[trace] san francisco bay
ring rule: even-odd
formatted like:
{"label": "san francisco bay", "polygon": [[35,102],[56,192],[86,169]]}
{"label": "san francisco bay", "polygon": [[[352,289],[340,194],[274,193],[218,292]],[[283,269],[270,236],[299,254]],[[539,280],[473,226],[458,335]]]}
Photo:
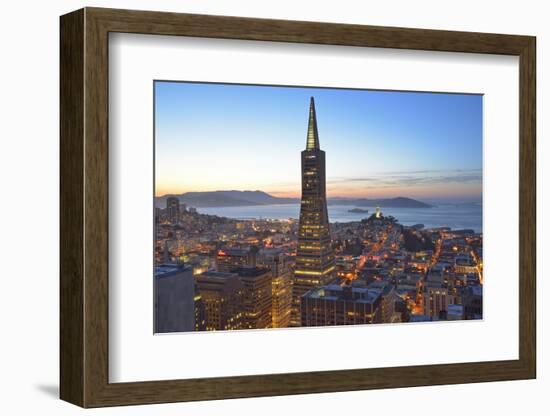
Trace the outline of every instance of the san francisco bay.
{"label": "san francisco bay", "polygon": [[[476,232],[482,232],[482,205],[478,203],[448,203],[436,205],[430,208],[381,208],[383,215],[395,217],[400,224],[408,226],[422,223],[426,228],[441,227],[449,227],[453,229],[472,229]],[[281,204],[279,205],[263,205],[228,207],[220,207],[198,208],[198,212],[205,214],[216,215],[236,219],[299,219],[300,204]],[[348,211],[356,207],[352,205],[332,205],[328,204],[330,222],[345,222],[358,221],[369,216],[375,212],[376,207],[360,207],[368,209],[369,213],[354,213]]]}

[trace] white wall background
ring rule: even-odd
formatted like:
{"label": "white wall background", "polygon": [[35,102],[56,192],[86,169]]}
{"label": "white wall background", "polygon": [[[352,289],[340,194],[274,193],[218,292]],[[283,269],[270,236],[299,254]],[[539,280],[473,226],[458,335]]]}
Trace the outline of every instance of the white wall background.
{"label": "white wall background", "polygon": [[267,415],[294,414],[299,411],[327,415],[345,411],[393,414],[420,412],[425,415],[502,414],[547,414],[550,380],[550,365],[544,351],[550,332],[542,330],[549,310],[542,304],[550,299],[544,283],[544,244],[550,234],[550,227],[541,214],[550,204],[543,197],[543,185],[550,171],[541,165],[550,162],[550,147],[545,141],[544,119],[546,102],[550,100],[549,70],[550,38],[549,14],[544,1],[437,1],[406,0],[369,2],[363,1],[229,0],[224,2],[212,0],[160,0],[82,1],[54,0],[46,2],[20,0],[3,4],[0,20],[2,62],[0,66],[0,177],[3,199],[0,205],[0,309],[2,336],[0,347],[0,408],[2,414],[44,414],[67,415],[83,412],[78,408],[58,400],[58,163],[59,159],[58,136],[59,41],[58,16],[84,6],[96,6],[287,19],[536,35],[538,44],[538,191],[538,300],[539,360],[537,380],[330,394],[324,394],[90,410],[86,414],[119,415],[157,415],[262,414]]}

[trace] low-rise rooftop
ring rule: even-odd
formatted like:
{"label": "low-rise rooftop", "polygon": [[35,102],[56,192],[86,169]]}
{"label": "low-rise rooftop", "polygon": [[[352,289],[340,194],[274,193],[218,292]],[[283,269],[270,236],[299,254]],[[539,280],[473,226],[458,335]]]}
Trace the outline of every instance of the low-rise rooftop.
{"label": "low-rise rooftop", "polygon": [[165,263],[167,264],[162,264],[155,266],[154,271],[154,276],[158,279],[175,275],[184,272],[188,270],[192,270],[192,267],[187,265],[182,264],[170,263]]}
{"label": "low-rise rooftop", "polygon": [[266,273],[270,272],[270,270],[266,268],[258,267],[241,267],[235,269],[234,272],[235,273],[242,277],[256,277],[264,275]]}
{"label": "low-rise rooftop", "polygon": [[236,273],[221,272],[215,271],[207,271],[198,275],[197,276],[197,277],[204,278],[211,278],[224,279],[236,276]]}
{"label": "low-rise rooftop", "polygon": [[382,292],[381,290],[375,290],[364,287],[341,286],[334,284],[328,285],[313,289],[306,293],[304,297],[323,299],[336,301],[340,300],[345,301],[350,301],[360,303],[371,303],[375,302]]}

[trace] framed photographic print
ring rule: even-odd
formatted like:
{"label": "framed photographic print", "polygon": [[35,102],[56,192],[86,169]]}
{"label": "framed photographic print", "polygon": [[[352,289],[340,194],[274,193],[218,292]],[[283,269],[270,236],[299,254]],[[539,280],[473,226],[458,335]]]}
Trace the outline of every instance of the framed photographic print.
{"label": "framed photographic print", "polygon": [[535,37],[90,8],[88,8],[61,17],[61,399],[89,407],[525,379],[536,377],[535,288]]}

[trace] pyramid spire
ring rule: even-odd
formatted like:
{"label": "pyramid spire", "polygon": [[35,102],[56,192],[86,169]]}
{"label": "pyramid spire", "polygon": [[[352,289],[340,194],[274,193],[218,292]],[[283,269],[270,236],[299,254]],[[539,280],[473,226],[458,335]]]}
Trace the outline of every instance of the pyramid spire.
{"label": "pyramid spire", "polygon": [[307,136],[306,150],[318,150],[320,149],[318,132],[317,125],[315,108],[314,97],[311,97],[310,101],[309,118]]}

